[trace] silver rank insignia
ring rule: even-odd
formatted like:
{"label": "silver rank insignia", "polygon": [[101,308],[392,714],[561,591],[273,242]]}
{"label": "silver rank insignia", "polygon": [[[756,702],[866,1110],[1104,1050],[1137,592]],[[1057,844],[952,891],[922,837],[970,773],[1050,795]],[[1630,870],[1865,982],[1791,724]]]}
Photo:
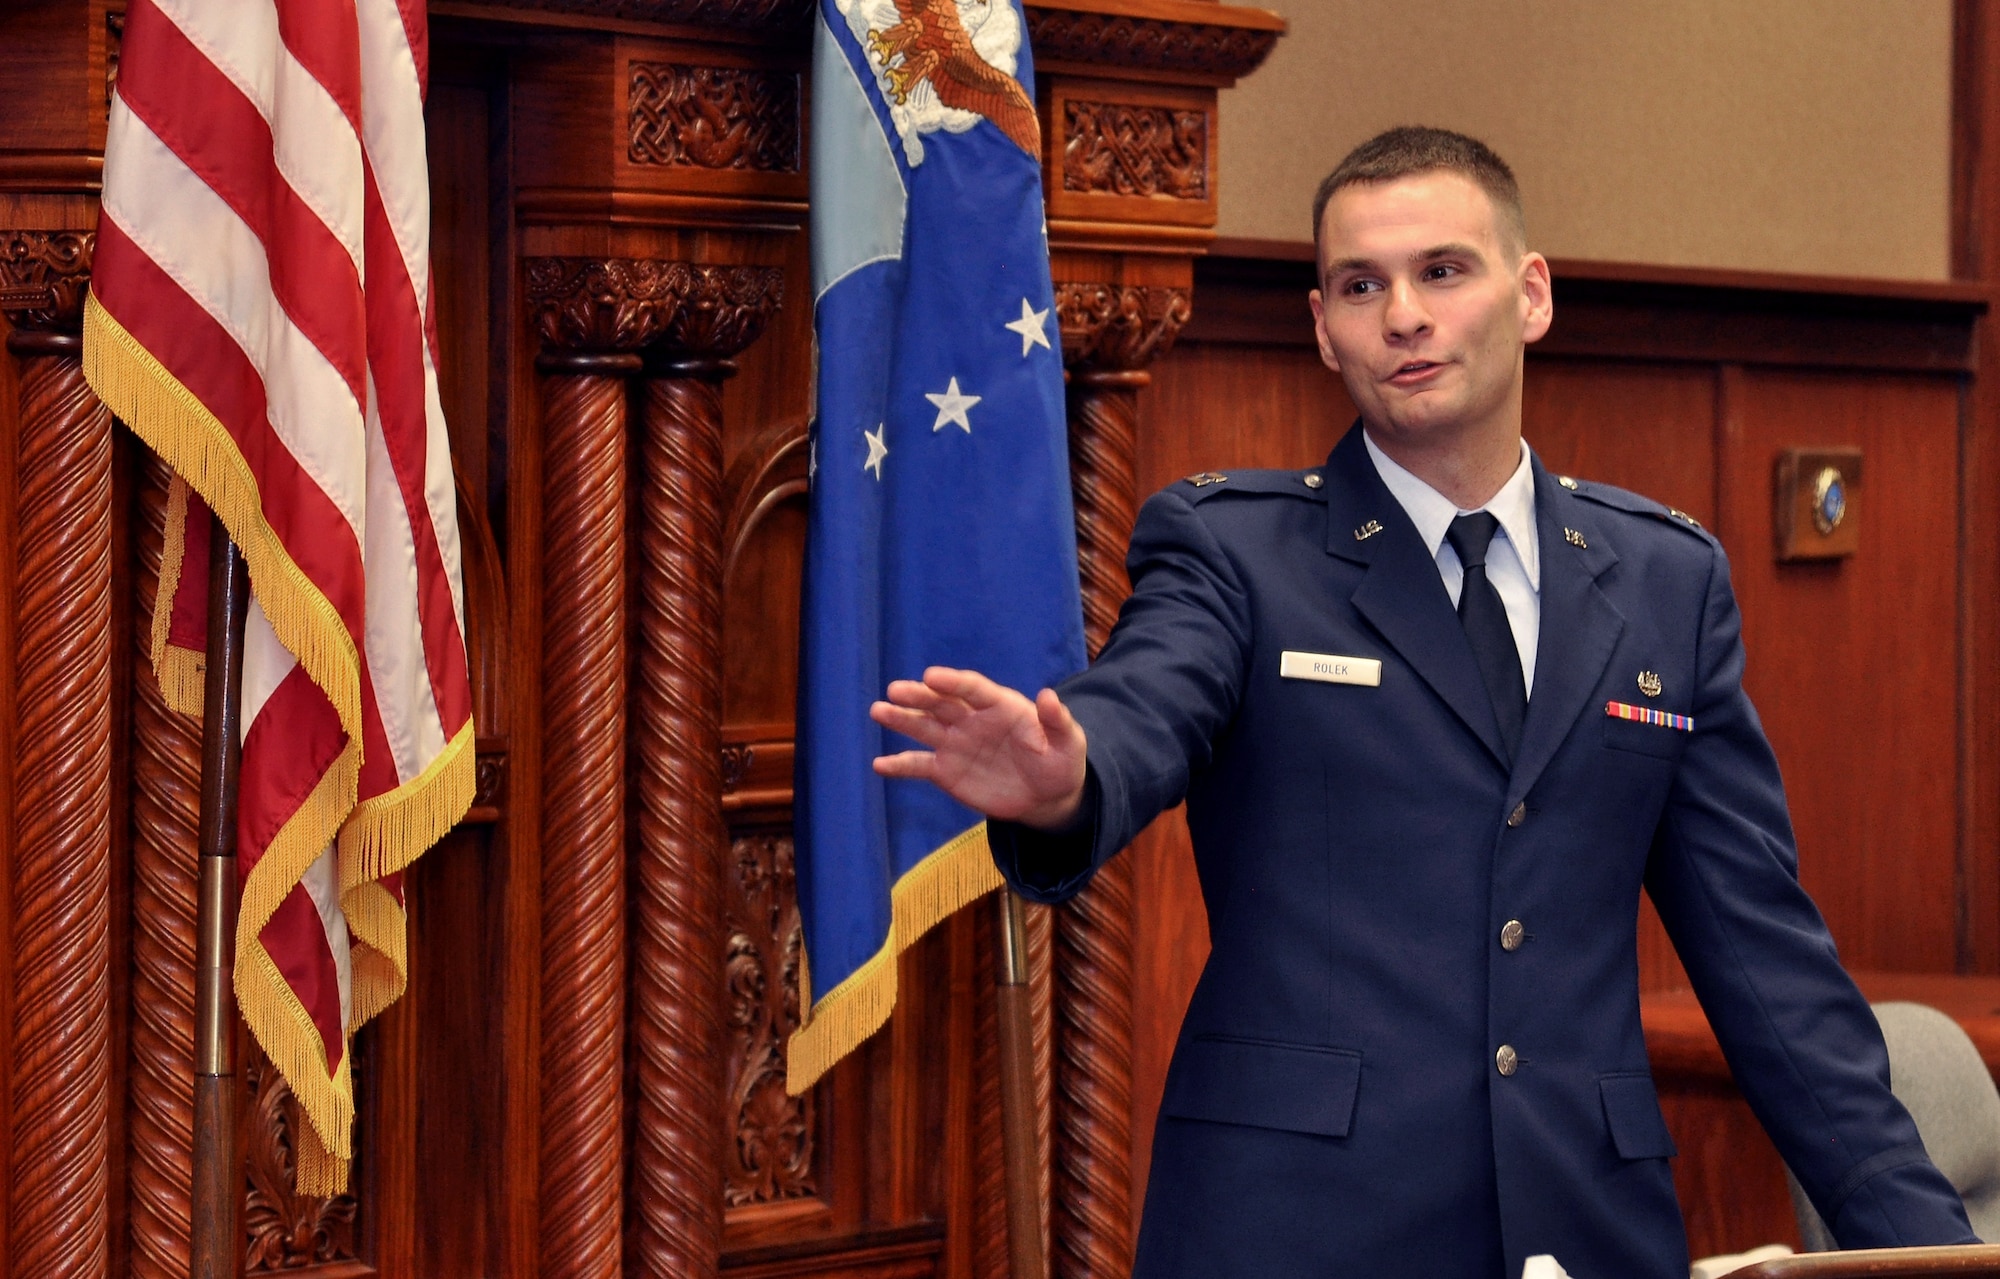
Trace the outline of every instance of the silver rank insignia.
{"label": "silver rank insignia", "polygon": [[1204,487],[1217,483],[1226,482],[1228,476],[1210,471],[1200,473],[1186,477],[1186,482],[1197,488]]}

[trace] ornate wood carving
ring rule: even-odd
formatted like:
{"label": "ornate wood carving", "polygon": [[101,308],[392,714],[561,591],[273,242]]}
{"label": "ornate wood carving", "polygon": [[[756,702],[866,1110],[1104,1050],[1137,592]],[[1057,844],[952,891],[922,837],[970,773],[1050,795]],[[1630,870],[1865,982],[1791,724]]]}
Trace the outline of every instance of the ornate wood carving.
{"label": "ornate wood carving", "polygon": [[298,1270],[326,1263],[356,1260],[357,1199],[351,1193],[326,1198],[299,1194],[296,1189],[296,1166],[292,1136],[303,1120],[289,1086],[249,1035],[243,1035],[242,1112],[238,1127],[244,1138],[244,1167],[248,1184],[243,1213],[246,1240],[244,1266],[246,1275]]}
{"label": "ornate wood carving", "polygon": [[[1127,1275],[1131,1265],[1130,1171],[1132,920],[1133,892],[1130,864],[1120,858],[1107,864],[1087,889],[1055,916],[1055,1072],[1051,1267],[1058,1279]],[[1092,656],[1102,647],[1129,587],[1122,562],[1136,514],[1137,391],[1151,378],[1143,366],[1168,348],[1191,311],[1185,289],[1063,282],[1055,290],[1066,361],[1070,361],[1069,426],[1086,639]]]}
{"label": "ornate wood carving", "polygon": [[773,268],[707,266],[669,263],[677,304],[666,316],[662,349],[646,383],[640,502],[635,750],[638,792],[633,1007],[634,1066],[633,1267],[636,1273],[690,1279],[714,1275],[719,1259],[724,1198],[716,1178],[723,1134],[721,859],[725,848],[721,772],[722,381],[735,370],[730,358],[757,338],[781,298],[782,273]]}
{"label": "ornate wood carving", "polygon": [[799,1020],[799,977],[803,941],[794,879],[793,842],[787,833],[764,831],[736,836],[731,842],[731,871],[724,910],[727,939],[726,975],[729,1072],[726,1093],[734,1140],[725,1157],[725,1202],[730,1208],[815,1195],[813,1093],[793,1097],[786,1095],[783,1047]]}
{"label": "ornate wood carving", "polygon": [[627,421],[625,375],[638,370],[637,345],[658,333],[662,315],[658,262],[540,257],[527,262],[530,310],[548,346],[537,362],[543,373],[543,736],[540,1273],[553,1279],[613,1279],[621,1273],[622,1110],[625,934]]}
{"label": "ornate wood carving", "polygon": [[504,6],[610,18],[769,32],[774,35],[794,35],[802,41],[810,37],[809,17],[814,0],[499,0]]}
{"label": "ornate wood carving", "polygon": [[10,1274],[35,1277],[103,1275],[108,1259],[107,1134],[110,1102],[109,913],[111,818],[111,417],[83,381],[77,330],[95,236],[80,233],[0,232],[0,307],[15,327],[7,347],[21,358],[18,438],[15,791],[11,927],[15,944],[8,1262]]}
{"label": "ornate wood carving", "polygon": [[1029,37],[1038,62],[1060,61],[1183,73],[1233,80],[1251,73],[1270,54],[1283,27],[1249,27],[1212,23],[1165,20],[1076,11],[1031,4],[1026,9]]}
{"label": "ornate wood carving", "polygon": [[104,95],[107,106],[114,95],[121,61],[125,16],[123,10],[107,11],[105,17],[106,37],[104,61],[105,67],[105,81]]}
{"label": "ornate wood carving", "polygon": [[1208,115],[1203,110],[1070,99],[1065,104],[1063,187],[1069,191],[1204,201],[1208,196],[1209,140]]}
{"label": "ornate wood carving", "polygon": [[[79,329],[95,236],[92,232],[56,231],[0,231],[0,309],[18,332],[9,339],[17,353],[26,353],[24,346],[37,352],[56,349],[80,353]],[[61,343],[56,348],[30,338],[30,333],[45,334]]]}
{"label": "ornate wood carving", "polygon": [[796,72],[636,61],[630,63],[628,140],[628,158],[633,164],[797,173],[801,167],[800,78]]}
{"label": "ornate wood carving", "polygon": [[1187,289],[1157,286],[1124,286],[1090,282],[1057,282],[1055,289],[1057,314],[1066,364],[1116,370],[1141,370],[1167,351],[1193,312]]}
{"label": "ornate wood carving", "polygon": [[193,1121],[194,989],[196,950],[196,868],[201,724],[166,707],[150,665],[151,622],[164,536],[169,469],[149,451],[138,488],[138,603],[134,613],[133,891],[131,921],[130,1107],[127,1150],[132,1273],[136,1279],[183,1279],[189,1273]]}

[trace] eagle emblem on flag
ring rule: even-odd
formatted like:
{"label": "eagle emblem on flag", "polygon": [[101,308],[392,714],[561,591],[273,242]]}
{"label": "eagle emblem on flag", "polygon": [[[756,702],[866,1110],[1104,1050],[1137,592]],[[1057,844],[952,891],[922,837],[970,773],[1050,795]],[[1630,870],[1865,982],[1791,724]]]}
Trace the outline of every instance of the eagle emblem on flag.
{"label": "eagle emblem on flag", "polygon": [[1020,15],[1011,4],[982,0],[838,0],[839,8],[877,76],[909,164],[914,168],[923,161],[922,135],[940,131],[963,134],[985,118],[1032,157],[1040,157],[1040,128],[1035,108],[1016,76],[1022,33]]}

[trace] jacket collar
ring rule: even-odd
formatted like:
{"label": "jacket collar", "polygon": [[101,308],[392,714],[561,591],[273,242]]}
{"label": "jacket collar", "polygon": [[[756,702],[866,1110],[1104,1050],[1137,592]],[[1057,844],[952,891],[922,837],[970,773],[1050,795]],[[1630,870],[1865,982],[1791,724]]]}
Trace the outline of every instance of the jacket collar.
{"label": "jacket collar", "polygon": [[[1325,467],[1328,517],[1326,552],[1367,568],[1351,599],[1355,608],[1474,733],[1503,768],[1508,762],[1489,696],[1434,559],[1401,504],[1381,480],[1357,423],[1334,448]],[[1532,460],[1540,566],[1540,635],[1534,685],[1510,787],[1511,803],[1525,795],[1558,749],[1595,686],[1623,628],[1623,619],[1596,583],[1618,560],[1610,539],[1592,509],[1551,477],[1538,458]]]}

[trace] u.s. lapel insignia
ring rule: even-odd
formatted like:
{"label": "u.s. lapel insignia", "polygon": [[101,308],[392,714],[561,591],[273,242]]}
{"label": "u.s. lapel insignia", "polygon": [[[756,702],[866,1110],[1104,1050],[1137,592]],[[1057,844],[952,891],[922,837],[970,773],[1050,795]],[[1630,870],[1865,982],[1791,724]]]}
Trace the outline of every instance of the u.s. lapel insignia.
{"label": "u.s. lapel insignia", "polygon": [[1357,541],[1365,541],[1383,531],[1383,527],[1377,520],[1371,519],[1356,529],[1354,535]]}
{"label": "u.s. lapel insignia", "polygon": [[1217,483],[1226,482],[1228,476],[1210,471],[1200,473],[1186,477],[1186,482],[1197,488],[1205,487]]}
{"label": "u.s. lapel insignia", "polygon": [[1644,695],[1650,698],[1658,697],[1662,690],[1662,683],[1658,674],[1651,671],[1641,671],[1637,677],[1637,683],[1640,690]]}
{"label": "u.s. lapel insignia", "polygon": [[1587,549],[1588,545],[1587,541],[1583,535],[1575,529],[1566,527],[1564,530],[1565,538],[1568,543],[1577,547]]}

